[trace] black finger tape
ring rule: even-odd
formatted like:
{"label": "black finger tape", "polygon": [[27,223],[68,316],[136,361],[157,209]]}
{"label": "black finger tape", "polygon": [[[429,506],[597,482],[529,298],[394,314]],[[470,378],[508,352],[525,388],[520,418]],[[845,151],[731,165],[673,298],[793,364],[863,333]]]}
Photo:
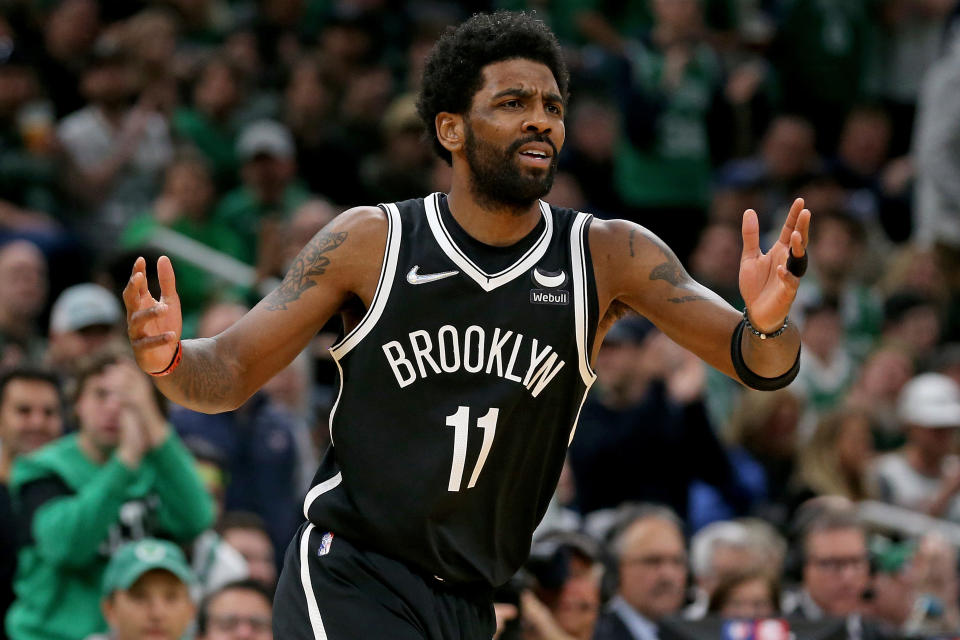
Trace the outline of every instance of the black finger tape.
{"label": "black finger tape", "polygon": [[806,273],[808,262],[808,254],[805,252],[803,256],[798,258],[793,255],[791,251],[786,262],[786,269],[792,274],[797,277],[801,277]]}

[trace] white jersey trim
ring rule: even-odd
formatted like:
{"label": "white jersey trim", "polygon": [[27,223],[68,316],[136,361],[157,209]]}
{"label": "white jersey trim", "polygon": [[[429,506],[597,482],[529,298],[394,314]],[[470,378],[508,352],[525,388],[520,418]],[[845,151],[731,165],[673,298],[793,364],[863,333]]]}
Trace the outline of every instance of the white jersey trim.
{"label": "white jersey trim", "polygon": [[578,426],[580,416],[591,385],[588,385],[583,394],[575,419],[573,422],[569,436],[568,443],[568,447],[569,447],[573,439]]}
{"label": "white jersey trim", "polygon": [[334,420],[339,402],[344,388],[343,379],[344,374],[339,360],[334,356],[334,362],[337,367],[339,384],[337,396],[331,408],[328,420],[328,428],[330,439],[330,444],[334,445],[333,436],[333,432]]}
{"label": "white jersey trim", "polygon": [[303,510],[305,518],[309,520],[309,509],[315,499],[336,487],[342,482],[342,472],[338,472],[337,474],[325,481],[311,488],[305,497]]}
{"label": "white jersey trim", "polygon": [[300,575],[305,594],[311,627],[315,640],[327,640],[327,635],[324,628],[317,601],[313,589],[309,569],[309,538],[315,526],[309,522],[301,537],[300,546]]}
{"label": "white jersey trim", "polygon": [[596,375],[592,368],[590,362],[588,327],[589,303],[588,297],[589,293],[585,248],[587,223],[592,219],[591,215],[579,212],[571,227],[571,257],[576,340],[580,373],[588,390],[596,379]]}
{"label": "white jersey trim", "polygon": [[538,201],[545,223],[544,229],[537,241],[512,265],[495,274],[488,274],[472,261],[462,249],[456,245],[451,234],[444,224],[439,209],[439,193],[433,193],[424,199],[426,215],[430,228],[441,249],[465,274],[476,282],[484,291],[489,292],[511,281],[531,269],[545,254],[549,247],[553,232],[553,218],[549,205],[542,201]]}
{"label": "white jersey trim", "polygon": [[380,318],[386,306],[394,279],[398,260],[401,235],[401,223],[400,214],[395,204],[383,205],[387,213],[388,225],[387,240],[379,279],[375,293],[369,309],[354,329],[340,341],[329,349],[335,360],[341,358],[352,349],[373,329]]}

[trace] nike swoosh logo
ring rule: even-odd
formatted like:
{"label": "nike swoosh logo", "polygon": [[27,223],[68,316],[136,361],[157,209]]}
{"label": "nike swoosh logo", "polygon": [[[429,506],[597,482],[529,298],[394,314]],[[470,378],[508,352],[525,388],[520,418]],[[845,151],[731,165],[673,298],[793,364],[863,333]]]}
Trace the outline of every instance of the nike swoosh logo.
{"label": "nike swoosh logo", "polygon": [[562,271],[557,275],[548,275],[541,272],[539,268],[535,268],[533,274],[533,278],[537,284],[543,287],[552,288],[558,287],[566,281],[566,275],[564,271]]}
{"label": "nike swoosh logo", "polygon": [[415,265],[408,273],[406,277],[407,281],[412,285],[418,285],[436,281],[456,275],[460,273],[458,270],[426,274],[419,274],[419,265]]}

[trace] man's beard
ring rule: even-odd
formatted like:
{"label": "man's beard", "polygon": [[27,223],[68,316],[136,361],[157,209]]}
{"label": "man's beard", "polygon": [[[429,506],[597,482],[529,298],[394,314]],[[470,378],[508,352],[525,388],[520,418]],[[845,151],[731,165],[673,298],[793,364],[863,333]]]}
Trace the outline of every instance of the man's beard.
{"label": "man's beard", "polygon": [[[487,142],[474,136],[472,128],[468,122],[466,128],[465,151],[471,171],[471,191],[482,208],[492,209],[505,206],[518,215],[525,213],[533,203],[551,190],[557,168],[558,156],[556,147],[546,135],[532,135],[515,141],[504,151]],[[544,171],[520,166],[518,162],[518,151],[522,146],[532,142],[545,142],[554,149],[549,167]]]}

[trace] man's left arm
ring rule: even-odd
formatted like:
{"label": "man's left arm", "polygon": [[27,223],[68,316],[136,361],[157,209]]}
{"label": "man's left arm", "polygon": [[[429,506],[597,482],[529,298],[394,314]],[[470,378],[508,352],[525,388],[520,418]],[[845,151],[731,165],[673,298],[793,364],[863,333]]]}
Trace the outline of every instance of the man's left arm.
{"label": "man's left arm", "polygon": [[212,498],[202,482],[196,469],[194,459],[171,427],[164,441],[146,455],[145,462],[156,469],[156,481],[154,489],[160,501],[159,514],[161,527],[179,540],[186,541],[195,537],[214,524],[214,510]]}
{"label": "man's left arm", "polygon": [[791,381],[798,363],[800,342],[798,329],[786,320],[799,284],[799,278],[785,268],[791,251],[795,259],[805,257],[811,213],[803,207],[803,201],[797,198],[792,207],[777,242],[765,255],[759,248],[759,228],[756,213],[749,209],[744,215],[742,232],[744,245],[740,267],[740,289],[748,311],[749,324],[743,322],[743,313],[733,308],[716,294],[691,278],[669,247],[652,233],[639,225],[623,221],[597,221],[591,226],[590,245],[597,282],[601,318],[614,304],[623,303],[649,319],[669,337],[719,370],[751,387],[765,389],[783,387]]}

